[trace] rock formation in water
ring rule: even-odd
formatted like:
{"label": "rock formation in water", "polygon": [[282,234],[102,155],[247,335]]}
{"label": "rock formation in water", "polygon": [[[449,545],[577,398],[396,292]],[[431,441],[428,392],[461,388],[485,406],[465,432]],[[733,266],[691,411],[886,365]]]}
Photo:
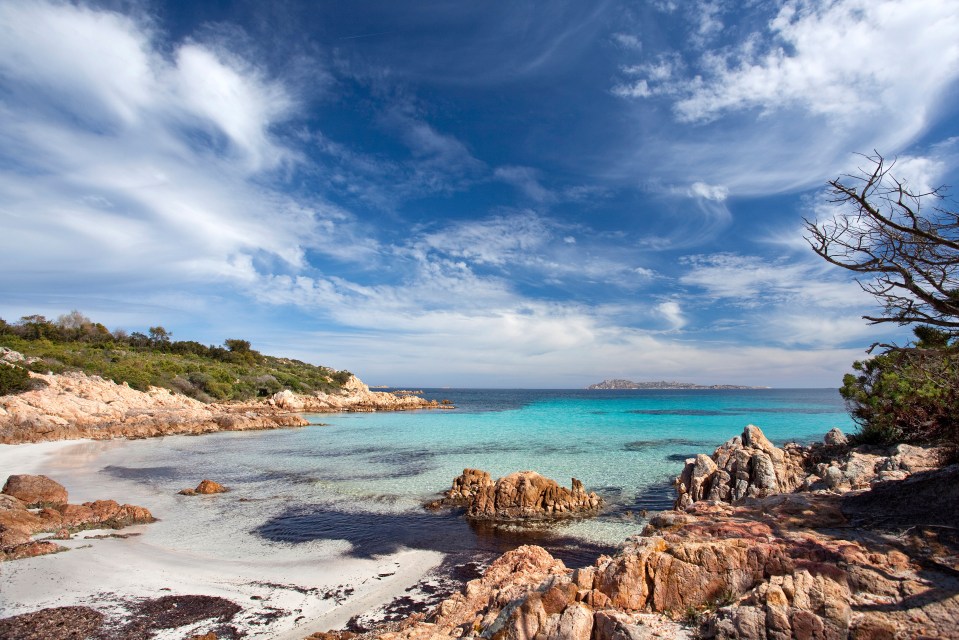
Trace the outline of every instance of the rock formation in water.
{"label": "rock formation in water", "polygon": [[208,479],[204,479],[198,484],[196,488],[187,488],[177,492],[181,495],[185,495],[189,496],[196,495],[209,495],[228,492],[230,490],[221,484]]}
{"label": "rock formation in water", "polygon": [[[48,540],[33,541],[32,536],[41,533],[55,533],[57,538],[63,539],[80,530],[98,528],[118,529],[134,524],[155,522],[152,514],[145,508],[128,504],[120,504],[112,500],[100,500],[78,504],[69,504],[67,491],[62,485],[45,476],[13,475],[8,478],[0,495],[0,559],[9,560],[66,550],[62,546]],[[29,507],[43,507],[37,511]]]}
{"label": "rock formation in water", "polygon": [[462,475],[454,479],[451,489],[445,492],[444,497],[425,505],[432,509],[444,506],[465,506],[467,518],[480,521],[502,522],[559,518],[595,514],[602,505],[602,499],[594,492],[586,492],[581,482],[573,477],[571,489],[559,486],[555,481],[532,471],[515,472],[493,482],[488,472],[475,469],[465,469]]}

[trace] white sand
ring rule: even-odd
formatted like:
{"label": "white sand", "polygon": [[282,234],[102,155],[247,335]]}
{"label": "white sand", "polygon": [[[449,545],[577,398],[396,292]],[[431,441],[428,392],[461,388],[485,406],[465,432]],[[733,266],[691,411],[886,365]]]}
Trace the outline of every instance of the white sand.
{"label": "white sand", "polygon": [[[68,488],[71,503],[106,497],[147,507],[160,522],[127,528],[120,534],[139,533],[135,537],[88,540],[91,535],[116,532],[87,532],[61,543],[70,548],[68,552],[0,564],[0,618],[54,606],[86,605],[111,611],[117,600],[191,594],[219,596],[234,601],[244,609],[231,623],[247,632],[249,638],[299,639],[315,631],[340,628],[353,616],[389,603],[441,562],[443,555],[432,551],[407,550],[372,559],[347,556],[348,543],[335,541],[280,544],[265,542],[241,526],[261,510],[268,517],[270,506],[241,502],[235,494],[187,497],[158,493],[133,482],[105,481],[96,458],[125,445],[124,441],[71,441],[21,445],[0,445],[0,480],[13,473],[42,473],[55,479]],[[282,615],[264,625],[261,615],[275,612],[274,608],[282,609]],[[330,591],[338,593],[336,598],[323,597]],[[353,594],[343,594],[345,588],[353,588]],[[183,630],[170,637],[182,637]]]}

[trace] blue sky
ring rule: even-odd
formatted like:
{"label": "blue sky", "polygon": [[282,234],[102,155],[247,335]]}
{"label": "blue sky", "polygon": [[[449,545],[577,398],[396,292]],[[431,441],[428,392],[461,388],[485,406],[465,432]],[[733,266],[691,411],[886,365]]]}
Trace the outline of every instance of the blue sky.
{"label": "blue sky", "polygon": [[874,340],[905,340],[903,329],[862,321],[875,304],[847,274],[816,257],[802,239],[801,218],[830,216],[824,182],[861,164],[855,152],[881,151],[913,185],[956,184],[959,150],[959,6],[957,0],[728,2],[131,2],[76,3],[0,0],[0,315],[9,321],[33,312],[53,317],[76,308],[113,328],[139,330],[161,323],[178,338],[214,343],[237,336],[262,351],[349,369],[372,385],[578,387],[609,377],[786,386],[838,386],[849,366]]}

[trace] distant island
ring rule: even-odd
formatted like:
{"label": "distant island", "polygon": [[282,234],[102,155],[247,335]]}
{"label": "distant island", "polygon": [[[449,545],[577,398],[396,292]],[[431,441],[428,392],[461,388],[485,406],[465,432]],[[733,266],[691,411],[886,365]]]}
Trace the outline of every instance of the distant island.
{"label": "distant island", "polygon": [[701,385],[690,383],[671,381],[634,382],[629,380],[619,379],[609,379],[597,384],[590,385],[585,389],[592,390],[613,390],[636,389],[665,390],[704,390],[708,389],[719,390],[754,389],[767,389],[770,387],[763,387],[721,384],[717,385]]}

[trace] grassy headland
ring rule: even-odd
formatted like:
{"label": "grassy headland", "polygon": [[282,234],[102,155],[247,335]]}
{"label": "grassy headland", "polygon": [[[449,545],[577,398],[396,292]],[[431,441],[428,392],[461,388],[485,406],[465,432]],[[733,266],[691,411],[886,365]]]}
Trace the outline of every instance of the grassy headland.
{"label": "grassy headland", "polygon": [[[38,373],[78,371],[127,384],[134,389],[145,390],[150,386],[164,387],[203,401],[246,400],[271,395],[285,388],[300,394],[340,389],[351,376],[350,372],[309,364],[298,360],[264,355],[251,348],[250,342],[240,339],[227,339],[222,346],[207,346],[195,341],[172,341],[170,333],[160,326],[150,328],[146,334],[139,332],[111,331],[76,311],[51,321],[40,315],[26,316],[13,324],[0,319],[0,345],[22,353],[28,360],[19,365]],[[10,389],[0,388],[0,394],[22,390],[12,385]],[[11,384],[20,379],[11,374]]]}

